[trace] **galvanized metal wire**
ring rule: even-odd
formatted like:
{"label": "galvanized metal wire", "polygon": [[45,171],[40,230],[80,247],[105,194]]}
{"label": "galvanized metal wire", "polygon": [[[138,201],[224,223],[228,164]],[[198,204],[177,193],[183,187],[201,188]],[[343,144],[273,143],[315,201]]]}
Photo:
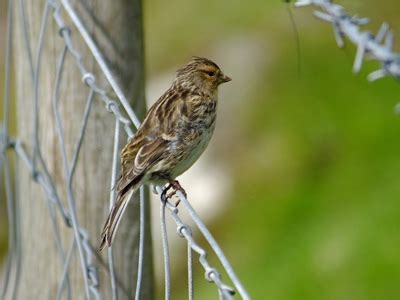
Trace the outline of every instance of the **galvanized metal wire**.
{"label": "galvanized metal wire", "polygon": [[379,31],[375,35],[368,31],[360,29],[362,26],[369,23],[369,19],[356,16],[352,16],[346,12],[343,6],[334,3],[330,0],[298,0],[293,3],[296,7],[306,6],[314,6],[319,10],[314,10],[314,15],[321,20],[331,23],[333,28],[334,36],[339,47],[343,47],[345,43],[345,37],[358,48],[357,50],[353,66],[353,72],[357,73],[361,70],[362,64],[366,57],[379,62],[382,67],[368,75],[368,80],[373,81],[388,76],[400,79],[400,54],[393,51],[394,36],[387,23],[383,23]]}
{"label": "galvanized metal wire", "polygon": [[[97,269],[94,259],[95,254],[87,232],[79,223],[76,212],[77,199],[72,184],[95,95],[105,104],[106,110],[113,114],[115,119],[114,143],[110,185],[114,186],[117,178],[119,155],[119,141],[122,128],[130,139],[133,135],[132,123],[137,129],[140,122],[106,63],[101,52],[80,19],[69,0],[47,0],[44,7],[36,51],[34,56],[31,45],[31,37],[28,31],[27,14],[24,0],[16,2],[8,0],[7,36],[5,62],[5,89],[3,99],[3,117],[0,135],[0,166],[3,170],[6,193],[7,209],[9,224],[9,248],[4,281],[0,295],[2,299],[6,297],[16,299],[20,277],[21,259],[19,224],[19,206],[23,204],[16,187],[14,192],[11,182],[11,154],[15,155],[18,164],[23,163],[35,182],[44,190],[48,210],[53,226],[54,241],[59,252],[63,267],[56,295],[57,299],[66,298],[71,300],[71,283],[69,277],[69,269],[73,252],[78,251],[85,289],[85,299],[101,299]],[[222,281],[222,275],[207,261],[207,252],[195,241],[191,228],[181,220],[177,208],[169,203],[161,201],[161,210],[160,224],[164,228],[162,236],[164,248],[165,268],[165,298],[170,300],[171,281],[167,231],[165,225],[166,211],[177,226],[178,235],[186,240],[188,247],[188,299],[194,299],[193,268],[193,252],[199,254],[199,261],[204,270],[206,279],[216,285],[220,299],[232,299],[235,287],[242,299],[251,299],[236,275],[221,249],[183,194],[178,192],[178,196],[194,222],[204,236],[219,259],[234,287],[234,289]],[[38,115],[40,108],[38,98],[40,86],[41,67],[45,60],[43,56],[43,46],[51,21],[57,25],[64,45],[57,62],[52,102],[53,114],[56,121],[57,138],[62,159],[68,207],[64,205],[56,188],[54,181],[42,156],[39,135],[40,124]],[[18,4],[18,16],[23,35],[23,42],[30,68],[28,75],[34,92],[32,97],[34,105],[33,118],[32,153],[28,153],[24,146],[25,141],[17,137],[11,137],[9,130],[10,98],[10,69],[13,39],[13,12]],[[59,113],[60,89],[67,55],[72,58],[88,91],[85,110],[71,161],[68,160],[64,135],[64,127]],[[71,35],[72,30],[76,30],[91,52],[110,86],[102,87],[97,84],[95,77],[86,66],[81,54],[72,42]],[[145,189],[140,187],[140,216],[138,266],[135,299],[140,299],[140,294],[143,276],[143,264],[145,255],[144,240],[146,222],[145,215]],[[111,297],[115,300],[118,296],[112,249],[108,250]],[[69,245],[65,248],[61,242],[61,232],[56,218],[62,218],[64,226],[72,229],[74,236]],[[117,99],[110,98],[106,92],[109,87],[116,93]],[[115,191],[111,189],[109,199],[111,208],[115,199]],[[71,28],[65,20],[67,15],[75,28]],[[162,193],[162,187],[156,187],[158,192]],[[119,104],[123,106],[124,112],[120,110]]]}

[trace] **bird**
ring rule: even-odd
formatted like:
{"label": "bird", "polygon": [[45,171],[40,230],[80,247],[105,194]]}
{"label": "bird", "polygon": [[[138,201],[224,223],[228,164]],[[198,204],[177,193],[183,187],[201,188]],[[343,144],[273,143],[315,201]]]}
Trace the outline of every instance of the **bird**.
{"label": "bird", "polygon": [[[192,166],[205,150],[213,134],[216,121],[218,98],[218,88],[221,84],[231,81],[231,78],[225,75],[217,64],[208,58],[194,56],[191,61],[176,71],[175,77],[170,87],[164,93],[149,109],[142,123],[133,137],[122,149],[120,158],[121,172],[115,187],[116,195],[115,203],[111,209],[101,235],[100,251],[106,247],[110,247],[112,243],[122,216],[133,194],[142,184],[167,185],[160,196],[164,201],[180,190],[186,197],[186,193],[176,178]],[[175,190],[168,195],[166,194],[169,189]]]}

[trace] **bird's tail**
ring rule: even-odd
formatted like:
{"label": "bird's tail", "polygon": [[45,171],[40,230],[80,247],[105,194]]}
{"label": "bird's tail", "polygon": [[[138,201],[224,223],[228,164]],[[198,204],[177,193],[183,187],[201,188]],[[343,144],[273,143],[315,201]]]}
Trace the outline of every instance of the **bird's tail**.
{"label": "bird's tail", "polygon": [[99,251],[103,250],[106,246],[110,247],[112,243],[114,238],[122,216],[133,194],[136,189],[131,187],[128,191],[123,194],[118,196],[110,212],[102,232],[101,237],[101,243],[99,249]]}

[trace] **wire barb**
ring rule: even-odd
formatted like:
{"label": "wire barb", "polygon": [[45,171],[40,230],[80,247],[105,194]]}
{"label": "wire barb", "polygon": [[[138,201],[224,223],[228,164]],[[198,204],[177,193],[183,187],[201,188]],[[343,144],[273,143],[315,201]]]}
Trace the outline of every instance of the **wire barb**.
{"label": "wire barb", "polygon": [[357,46],[357,50],[352,72],[358,73],[361,69],[363,61],[368,53],[368,58],[374,59],[382,64],[382,69],[374,72],[368,76],[368,80],[372,81],[387,76],[391,76],[400,80],[400,54],[393,52],[393,44],[394,38],[393,34],[389,29],[389,25],[384,22],[375,37],[369,32],[361,30],[360,27],[369,23],[369,18],[361,18],[356,15],[351,17],[341,5],[336,4],[329,0],[298,0],[294,3],[296,7],[309,6],[314,6],[319,9],[314,11],[315,16],[324,21],[332,23],[334,28],[334,35],[339,47],[344,47],[344,37]]}

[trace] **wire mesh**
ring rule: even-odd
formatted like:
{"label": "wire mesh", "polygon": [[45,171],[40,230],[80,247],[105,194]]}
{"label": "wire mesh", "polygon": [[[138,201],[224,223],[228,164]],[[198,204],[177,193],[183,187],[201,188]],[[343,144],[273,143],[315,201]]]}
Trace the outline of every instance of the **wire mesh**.
{"label": "wire mesh", "polygon": [[[110,183],[112,188],[115,184],[118,171],[119,141],[122,128],[130,139],[133,135],[132,123],[137,129],[140,123],[104,59],[102,54],[71,4],[68,0],[45,0],[35,57],[32,50],[31,39],[28,30],[27,14],[24,0],[16,2],[8,0],[7,39],[5,61],[5,90],[3,98],[4,111],[0,139],[0,166],[4,172],[4,177],[9,225],[9,247],[7,263],[5,269],[5,278],[1,293],[2,299],[8,296],[12,299],[16,299],[20,277],[21,261],[19,222],[19,206],[23,204],[18,194],[18,186],[13,190],[11,180],[11,153],[16,154],[17,164],[22,163],[35,182],[42,187],[47,199],[46,203],[51,220],[54,238],[63,266],[62,272],[56,295],[56,299],[71,299],[71,284],[69,270],[73,254],[78,251],[85,291],[86,299],[101,299],[97,267],[94,261],[95,249],[90,243],[87,231],[80,225],[76,212],[77,197],[72,185],[95,95],[99,97],[105,105],[106,110],[115,116],[115,129],[113,138],[114,142]],[[67,206],[64,205],[42,154],[39,136],[39,81],[41,74],[41,66],[45,62],[43,45],[51,22],[51,16],[57,26],[64,45],[57,62],[55,84],[52,96],[52,106],[64,173],[64,182],[67,192]],[[28,153],[24,146],[24,141],[17,137],[12,138],[9,131],[10,95],[10,69],[13,38],[13,12],[18,4],[18,17],[22,27],[23,43],[29,61],[29,76],[34,92],[32,99],[34,104],[33,117],[32,153]],[[82,81],[88,88],[86,104],[71,162],[68,160],[64,132],[64,125],[60,116],[60,88],[67,56],[71,57],[78,68]],[[194,298],[193,277],[193,252],[199,254],[199,261],[205,272],[206,279],[216,285],[220,299],[232,299],[235,290],[223,282],[220,273],[207,261],[207,253],[194,239],[191,228],[182,221],[175,206],[161,201],[161,210],[160,224],[165,227],[166,212],[169,212],[177,227],[178,234],[187,241],[188,249],[188,288],[189,300]],[[233,285],[243,299],[251,299],[236,275],[233,269],[215,240],[183,194],[178,192],[178,196],[194,222],[210,245],[223,266]],[[90,50],[110,86],[117,96],[117,100],[111,99],[106,92],[106,88],[98,85],[95,77],[85,65],[82,55],[74,45],[71,38],[72,29],[64,20],[65,14],[69,17],[80,36]],[[142,186],[140,192],[140,226],[137,277],[135,299],[140,299],[143,276],[145,221],[145,192]],[[170,299],[171,282],[170,277],[167,233],[165,228],[162,235],[164,248],[165,268],[165,298]],[[111,247],[108,251],[110,285],[112,299],[118,299],[116,279],[113,263],[113,255]],[[67,250],[61,243],[61,232],[57,220],[60,216],[65,227],[72,229],[74,237]],[[115,198],[115,192],[111,187],[109,199],[111,208]],[[117,101],[121,103],[128,118],[121,112]],[[162,187],[155,187],[158,192],[162,192]]]}

